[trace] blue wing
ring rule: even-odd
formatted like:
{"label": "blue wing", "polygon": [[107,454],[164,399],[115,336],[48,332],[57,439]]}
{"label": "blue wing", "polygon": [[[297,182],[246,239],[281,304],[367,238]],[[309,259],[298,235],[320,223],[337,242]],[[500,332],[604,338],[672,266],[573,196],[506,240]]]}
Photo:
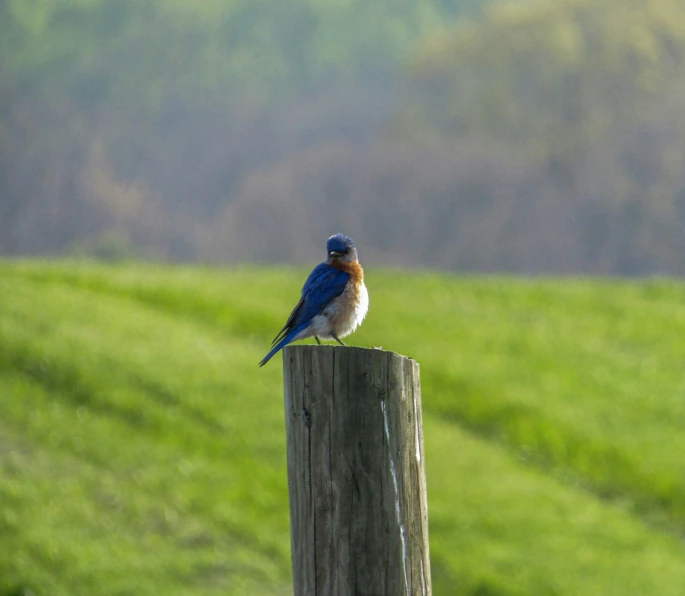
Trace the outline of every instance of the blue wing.
{"label": "blue wing", "polygon": [[273,348],[260,363],[261,367],[277,352],[288,343],[311,322],[312,318],[321,312],[333,299],[342,294],[350,277],[348,273],[334,268],[325,263],[320,263],[311,273],[303,286],[300,300],[291,313],[285,325],[273,340],[272,344]]}
{"label": "blue wing", "polygon": [[322,262],[312,272],[304,284],[302,291],[302,306],[295,318],[295,324],[308,322],[319,313],[334,299],[343,293],[350,277],[348,273],[334,268]]}

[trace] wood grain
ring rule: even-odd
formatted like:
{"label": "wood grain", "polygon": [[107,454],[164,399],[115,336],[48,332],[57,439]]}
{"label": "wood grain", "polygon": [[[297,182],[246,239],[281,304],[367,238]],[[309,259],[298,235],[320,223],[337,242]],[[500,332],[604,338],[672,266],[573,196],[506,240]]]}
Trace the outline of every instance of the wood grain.
{"label": "wood grain", "polygon": [[409,358],[381,350],[346,347],[296,345],[284,349],[285,408],[291,527],[292,558],[295,595],[351,595],[368,596],[431,595],[428,536],[427,499],[425,475],[419,365]]}

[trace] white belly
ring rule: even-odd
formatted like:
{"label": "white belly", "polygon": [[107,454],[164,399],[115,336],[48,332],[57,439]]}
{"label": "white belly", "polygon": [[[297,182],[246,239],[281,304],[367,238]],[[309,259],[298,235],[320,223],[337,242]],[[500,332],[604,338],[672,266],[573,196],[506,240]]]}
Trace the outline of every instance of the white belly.
{"label": "white belly", "polygon": [[369,305],[369,297],[367,289],[364,283],[362,282],[359,292],[359,300],[355,311],[356,317],[354,328],[360,325],[364,319],[368,311]]}
{"label": "white belly", "polygon": [[314,317],[311,324],[298,339],[315,336],[326,339],[333,339],[334,335],[341,338],[351,334],[362,322],[368,312],[369,304],[368,292],[363,281],[358,290],[349,287],[326,307],[321,314]]}

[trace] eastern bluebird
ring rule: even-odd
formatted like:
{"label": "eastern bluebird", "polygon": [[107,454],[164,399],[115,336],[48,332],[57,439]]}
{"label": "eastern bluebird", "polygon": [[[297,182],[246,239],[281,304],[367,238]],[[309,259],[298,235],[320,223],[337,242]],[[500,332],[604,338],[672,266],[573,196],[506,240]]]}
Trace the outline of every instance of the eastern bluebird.
{"label": "eastern bluebird", "polygon": [[357,253],[353,240],[344,234],[336,234],[327,239],[327,260],[314,268],[303,286],[300,300],[293,310],[283,328],[272,341],[272,348],[258,365],[263,366],[280,350],[291,342],[312,337],[320,344],[319,338],[332,339],[345,346],[340,338],[351,334],[363,320],[367,312],[369,304],[368,292],[363,282],[363,270],[357,259]]}

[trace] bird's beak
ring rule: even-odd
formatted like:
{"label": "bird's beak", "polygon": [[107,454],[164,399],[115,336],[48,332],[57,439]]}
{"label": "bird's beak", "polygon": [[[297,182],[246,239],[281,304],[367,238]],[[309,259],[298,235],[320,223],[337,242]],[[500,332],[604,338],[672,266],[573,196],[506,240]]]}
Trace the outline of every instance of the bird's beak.
{"label": "bird's beak", "polygon": [[329,257],[339,257],[343,255],[344,254],[338,251],[330,251],[329,253]]}

